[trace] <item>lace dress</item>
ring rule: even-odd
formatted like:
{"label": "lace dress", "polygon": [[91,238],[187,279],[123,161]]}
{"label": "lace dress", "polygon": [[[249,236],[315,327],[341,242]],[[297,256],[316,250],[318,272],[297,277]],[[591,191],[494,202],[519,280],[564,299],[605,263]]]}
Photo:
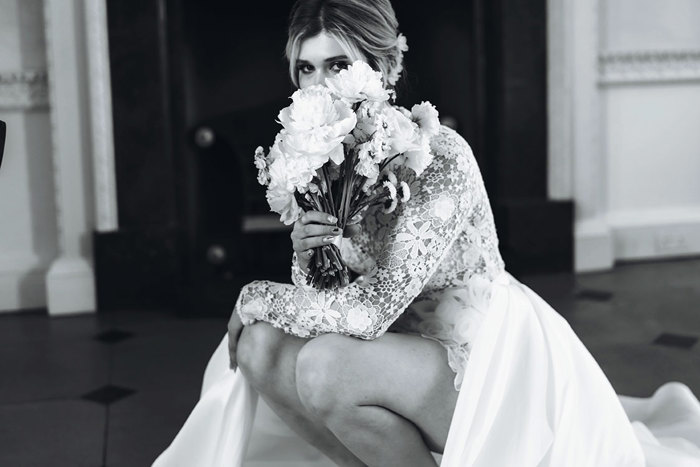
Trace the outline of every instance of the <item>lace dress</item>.
{"label": "lace dress", "polygon": [[[687,386],[667,382],[649,400],[617,396],[603,372],[565,320],[533,291],[506,272],[500,256],[491,211],[478,168],[468,144],[454,132],[444,127],[431,144],[436,158],[419,179],[400,169],[397,176],[411,185],[412,197],[392,214],[371,211],[365,218],[363,233],[342,244],[344,259],[362,276],[347,287],[334,291],[318,291],[304,285],[304,276],[293,260],[292,273],[295,285],[258,281],[244,286],[235,308],[246,324],[259,319],[303,338],[333,332],[373,340],[388,330],[419,334],[444,344],[459,393],[440,465],[446,467],[540,466],[545,467],[637,467],[700,466],[700,403]],[[330,467],[332,463],[288,428],[261,399],[240,372],[229,369],[228,338],[225,334],[206,367],[200,399],[173,442],[154,463],[154,467],[224,466],[229,467]]]}
{"label": "lace dress", "polygon": [[492,281],[504,270],[489,202],[479,169],[469,145],[453,130],[443,127],[431,143],[434,160],[419,178],[405,167],[397,167],[396,176],[411,186],[411,198],[389,215],[377,208],[363,218],[361,234],[341,242],[341,251],[349,267],[362,275],[349,286],[332,291],[319,291],[305,284],[304,275],[293,256],[292,275],[293,285],[257,280],[245,286],[240,295],[236,308],[245,325],[259,319],[298,337],[312,337],[325,333],[338,333],[366,339],[377,338],[387,331],[414,333],[436,340],[447,348],[449,365],[456,372],[455,387],[460,387],[471,344],[486,308],[473,306],[485,300],[475,300],[484,288],[478,286]]}

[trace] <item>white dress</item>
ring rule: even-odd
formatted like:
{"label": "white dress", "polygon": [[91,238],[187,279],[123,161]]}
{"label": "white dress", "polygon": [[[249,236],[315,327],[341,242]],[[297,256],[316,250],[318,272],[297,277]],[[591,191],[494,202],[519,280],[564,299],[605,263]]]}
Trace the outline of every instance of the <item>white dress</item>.
{"label": "white dress", "polygon": [[[700,466],[700,404],[689,389],[677,382],[665,385],[649,400],[618,397],[593,358],[568,325],[544,300],[505,271],[499,250],[491,209],[478,166],[467,143],[455,132],[444,127],[431,143],[435,159],[419,178],[403,168],[396,168],[396,176],[411,186],[411,198],[392,213],[371,212],[363,219],[363,233],[342,244],[343,257],[352,269],[362,274],[355,282],[336,291],[319,291],[304,284],[303,275],[293,259],[292,285],[258,280],[243,287],[235,307],[245,324],[262,320],[301,338],[333,332],[371,340],[388,331],[416,334],[440,342],[445,348],[459,394],[441,466]],[[289,430],[261,400],[256,416],[257,395],[240,372],[229,370],[226,336],[211,358],[205,374],[201,399],[169,448],[156,461],[154,466],[321,466],[333,464]]]}

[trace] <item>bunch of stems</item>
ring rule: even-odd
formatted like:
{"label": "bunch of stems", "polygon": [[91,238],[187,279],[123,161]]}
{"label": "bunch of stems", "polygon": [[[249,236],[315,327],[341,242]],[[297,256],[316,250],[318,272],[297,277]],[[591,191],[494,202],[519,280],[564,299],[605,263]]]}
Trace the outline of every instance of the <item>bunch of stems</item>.
{"label": "bunch of stems", "polygon": [[[343,231],[353,218],[374,205],[384,204],[387,200],[387,195],[382,189],[377,193],[372,190],[365,192],[362,188],[368,178],[358,174],[354,169],[357,161],[357,155],[355,151],[347,151],[344,163],[340,166],[340,176],[335,180],[331,177],[327,164],[318,170],[316,179],[318,190],[314,192],[309,191],[304,194],[296,192],[295,196],[298,204],[305,211],[316,211],[325,212],[334,216],[337,220],[337,226]],[[330,244],[314,248],[313,254],[310,259],[309,270],[306,279],[307,284],[319,289],[335,289],[349,285],[349,272],[337,245]],[[396,156],[380,164],[379,169],[383,170]]]}

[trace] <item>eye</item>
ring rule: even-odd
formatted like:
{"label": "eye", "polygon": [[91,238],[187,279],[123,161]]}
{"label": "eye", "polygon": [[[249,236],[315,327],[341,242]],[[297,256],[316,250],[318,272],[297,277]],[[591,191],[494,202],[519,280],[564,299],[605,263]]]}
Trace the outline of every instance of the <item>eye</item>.
{"label": "eye", "polygon": [[348,63],[344,61],[336,61],[338,62],[333,62],[330,68],[330,71],[334,73],[338,73],[342,70],[346,69],[348,67]]}
{"label": "eye", "polygon": [[298,65],[297,66],[297,70],[301,73],[307,75],[313,73],[314,69],[313,65],[307,64],[300,64]]}

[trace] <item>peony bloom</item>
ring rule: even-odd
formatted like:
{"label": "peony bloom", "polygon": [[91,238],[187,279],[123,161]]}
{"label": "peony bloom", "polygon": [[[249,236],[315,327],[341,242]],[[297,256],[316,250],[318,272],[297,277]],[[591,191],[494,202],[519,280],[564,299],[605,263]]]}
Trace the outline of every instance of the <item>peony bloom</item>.
{"label": "peony bloom", "polygon": [[440,124],[438,116],[438,112],[434,106],[429,102],[421,102],[423,103],[414,105],[411,110],[411,117],[413,121],[417,123],[422,132],[429,137],[437,135],[440,129]]}
{"label": "peony bloom", "polygon": [[325,81],[329,89],[349,103],[352,104],[365,100],[380,102],[387,101],[390,96],[389,92],[384,88],[382,80],[382,74],[374,70],[365,62],[358,60],[346,69],[341,71],[332,78],[327,78]]}
{"label": "peony bloom", "polygon": [[384,121],[386,122],[388,135],[387,142],[389,146],[389,157],[409,151],[419,149],[421,146],[420,135],[418,131],[418,126],[398,109],[391,107],[386,107],[384,114]]}
{"label": "peony bloom", "polygon": [[347,103],[333,98],[329,89],[320,85],[317,85],[298,90],[292,95],[292,104],[282,110],[279,114],[279,120],[284,128],[281,133],[284,145],[283,149],[289,156],[307,158],[310,166],[315,170],[319,168],[330,159],[336,164],[340,164],[344,160],[343,141],[354,128],[356,124],[356,116]]}

